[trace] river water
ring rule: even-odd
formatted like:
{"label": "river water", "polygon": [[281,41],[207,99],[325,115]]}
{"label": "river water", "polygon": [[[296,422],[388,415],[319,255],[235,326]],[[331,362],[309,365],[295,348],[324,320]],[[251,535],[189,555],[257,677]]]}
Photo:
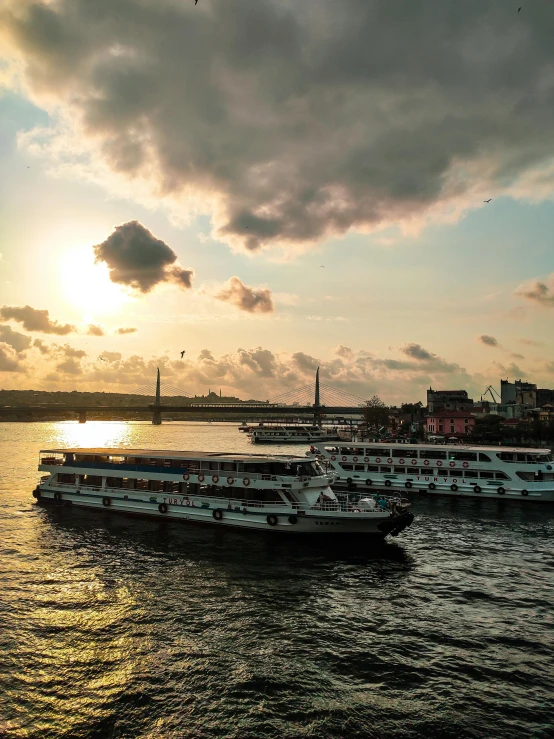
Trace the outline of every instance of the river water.
{"label": "river water", "polygon": [[[554,719],[554,506],[481,500],[414,499],[415,524],[395,540],[374,550],[277,538],[269,535],[131,518],[109,512],[38,506],[30,495],[37,481],[37,450],[54,446],[136,446],[149,448],[253,451],[235,424],[167,423],[158,428],[146,423],[0,423],[0,738],[192,738],[374,737],[411,739],[417,737],[553,737]],[[300,446],[274,449],[304,454]]]}

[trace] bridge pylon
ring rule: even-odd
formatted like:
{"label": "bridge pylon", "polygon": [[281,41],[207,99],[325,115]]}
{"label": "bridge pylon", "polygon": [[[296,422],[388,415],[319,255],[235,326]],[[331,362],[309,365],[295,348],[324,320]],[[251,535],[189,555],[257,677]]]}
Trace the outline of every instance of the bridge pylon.
{"label": "bridge pylon", "polygon": [[162,425],[161,409],[160,407],[161,405],[160,378],[160,371],[158,367],[157,371],[156,392],[152,423],[154,425]]}

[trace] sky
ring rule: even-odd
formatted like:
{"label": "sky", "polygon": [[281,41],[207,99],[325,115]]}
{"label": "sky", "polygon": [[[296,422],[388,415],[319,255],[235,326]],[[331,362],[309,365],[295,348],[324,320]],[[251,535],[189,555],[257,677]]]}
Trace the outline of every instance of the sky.
{"label": "sky", "polygon": [[477,400],[489,385],[499,390],[500,378],[523,379],[554,388],[554,270],[552,242],[554,231],[554,4],[548,0],[465,0],[301,0],[145,0],[0,0],[0,387],[7,389],[93,390],[127,392],[154,381],[157,366],[164,381],[192,396],[214,390],[244,398],[270,399],[311,382],[318,365],[325,383],[367,399],[377,393],[387,404],[424,401],[426,388],[465,389]]}

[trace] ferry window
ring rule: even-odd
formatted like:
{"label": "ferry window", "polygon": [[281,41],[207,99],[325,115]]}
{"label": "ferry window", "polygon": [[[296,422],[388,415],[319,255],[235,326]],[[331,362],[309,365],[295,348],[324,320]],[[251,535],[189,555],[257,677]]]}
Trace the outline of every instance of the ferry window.
{"label": "ferry window", "polygon": [[494,479],[494,473],[490,471],[480,471],[480,478],[483,479]]}
{"label": "ferry window", "polygon": [[345,463],[341,465],[344,470],[353,470],[354,468],[355,467],[351,464],[347,464]]}
{"label": "ferry window", "polygon": [[[528,481],[533,481],[534,479],[534,473],[530,471],[529,472],[525,471],[516,471],[516,475],[521,479]],[[492,477],[492,472],[491,475]]]}
{"label": "ferry window", "polygon": [[209,462],[209,469],[212,470],[219,470],[219,463],[217,462]]}
{"label": "ferry window", "polygon": [[390,473],[391,471],[391,467],[385,466],[381,466],[380,468],[380,472],[383,473]]}
{"label": "ferry window", "polygon": [[115,456],[115,455],[109,457],[109,462],[113,464],[122,464],[126,461],[124,456]]}
{"label": "ferry window", "polygon": [[516,456],[517,462],[525,462],[526,460],[526,455],[521,453],[516,454]]}
{"label": "ferry window", "polygon": [[340,450],[340,454],[345,455],[349,455],[353,453],[353,452],[352,448],[345,447],[341,447]]}
{"label": "ferry window", "polygon": [[365,471],[365,465],[356,464],[354,467],[355,471]]}
{"label": "ferry window", "polygon": [[76,475],[72,474],[61,474],[58,476],[59,482],[64,483],[74,484],[76,479]]}
{"label": "ferry window", "polygon": [[478,472],[473,470],[465,470],[464,474],[466,478],[477,478],[478,476]]}
{"label": "ferry window", "polygon": [[495,479],[499,479],[503,480],[510,479],[508,475],[506,473],[502,472],[496,472],[495,475]]}
{"label": "ferry window", "polygon": [[106,480],[106,484],[108,487],[115,488],[122,488],[123,484],[123,478],[118,478],[108,477]]}
{"label": "ferry window", "polygon": [[377,457],[383,457],[388,458],[390,455],[390,448],[373,448],[372,450],[368,449],[368,454]]}
{"label": "ferry window", "polygon": [[84,475],[82,483],[84,485],[96,487],[101,487],[102,483],[102,479],[100,476]]}
{"label": "ferry window", "polygon": [[225,462],[221,463],[221,469],[225,471],[235,471],[236,467],[236,464],[232,462]]}
{"label": "ferry window", "polygon": [[487,454],[480,452],[479,455],[479,461],[491,462],[491,458]]}
{"label": "ferry window", "polygon": [[396,473],[405,474],[406,471],[404,467],[400,467],[396,466],[394,468],[394,472]]}
{"label": "ferry window", "polygon": [[136,482],[136,489],[139,490],[147,490],[148,488],[148,480],[144,479],[137,479]]}
{"label": "ferry window", "polygon": [[364,455],[364,448],[355,448],[353,451],[353,453],[357,455],[362,456]]}
{"label": "ferry window", "polygon": [[369,472],[379,472],[379,467],[376,465],[368,465],[367,470]]}
{"label": "ferry window", "polygon": [[447,458],[447,455],[446,451],[432,450],[420,450],[420,457],[425,459],[440,459],[442,460]]}
{"label": "ferry window", "polygon": [[449,460],[470,461],[477,461],[477,452],[457,451],[451,451],[449,454]]}
{"label": "ferry window", "polygon": [[463,471],[459,470],[449,470],[449,475],[452,477],[462,477],[463,473]]}
{"label": "ferry window", "polygon": [[405,451],[404,449],[394,448],[392,450],[391,456],[394,457],[404,457],[406,456]]}
{"label": "ferry window", "polygon": [[514,461],[514,454],[510,452],[501,452],[498,456],[501,460],[510,462]]}

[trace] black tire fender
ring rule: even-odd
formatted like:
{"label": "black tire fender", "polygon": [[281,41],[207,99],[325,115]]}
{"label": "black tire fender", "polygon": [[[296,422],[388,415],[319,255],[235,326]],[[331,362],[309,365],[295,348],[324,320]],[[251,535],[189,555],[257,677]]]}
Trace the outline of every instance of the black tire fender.
{"label": "black tire fender", "polygon": [[104,507],[109,507],[111,504],[111,499],[107,497],[105,497],[102,499],[102,503]]}
{"label": "black tire fender", "polygon": [[435,483],[430,483],[428,487],[430,491],[431,490],[435,490],[436,488],[436,487]]}
{"label": "black tire fender", "polygon": [[454,483],[454,484],[451,485],[450,488],[454,492],[458,490],[458,485]]}
{"label": "black tire fender", "polygon": [[503,495],[505,492],[505,488],[501,487],[500,486],[497,490],[498,494]]}
{"label": "black tire fender", "polygon": [[223,517],[223,512],[222,510],[218,508],[219,509],[214,509],[213,514],[212,512],[213,518],[217,521],[221,521]]}
{"label": "black tire fender", "polygon": [[267,523],[272,527],[278,524],[278,520],[277,516],[273,514],[269,514],[266,519]]}
{"label": "black tire fender", "polygon": [[388,480],[385,480],[384,484],[386,487],[390,487],[392,485],[391,481],[387,479]]}
{"label": "black tire fender", "polygon": [[158,507],[159,512],[163,514],[167,513],[168,509],[168,507],[166,503],[160,503]]}
{"label": "black tire fender", "polygon": [[294,525],[298,523],[298,517],[295,515],[290,515],[288,518],[289,523],[292,525]]}

